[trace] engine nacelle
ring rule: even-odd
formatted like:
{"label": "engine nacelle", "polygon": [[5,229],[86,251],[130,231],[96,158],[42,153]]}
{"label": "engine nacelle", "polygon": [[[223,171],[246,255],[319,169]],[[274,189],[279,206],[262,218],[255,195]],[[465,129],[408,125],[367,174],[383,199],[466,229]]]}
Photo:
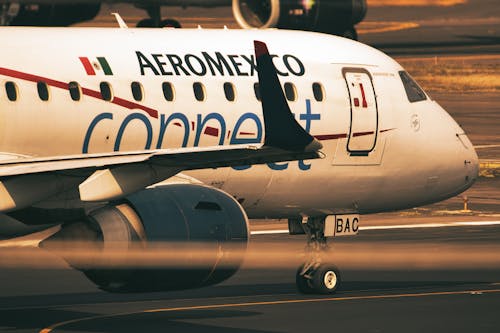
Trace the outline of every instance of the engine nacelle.
{"label": "engine nacelle", "polygon": [[72,3],[70,4],[33,4],[21,5],[17,14],[12,19],[9,24],[15,26],[66,26],[85,21],[91,20],[96,17],[100,10],[100,3]]}
{"label": "engine nacelle", "polygon": [[239,25],[243,28],[276,28],[302,30],[313,31],[334,34],[353,38],[357,37],[354,29],[354,25],[362,21],[365,16],[367,9],[366,0],[317,0],[313,2],[308,2],[300,0],[233,0],[233,14]]}
{"label": "engine nacelle", "polygon": [[[239,269],[248,240],[248,220],[245,212],[236,200],[224,192],[210,187],[198,185],[177,184],[143,190],[127,197],[123,202],[111,204],[90,213],[87,221],[64,225],[60,231],[42,243],[42,247],[50,249],[55,245],[66,244],[68,256],[63,250],[62,255],[70,265],[81,271],[103,290],[118,292],[140,292],[178,290],[199,287],[218,283],[230,277]],[[147,253],[159,245],[170,245],[175,247],[180,259],[186,257],[182,266],[163,265],[156,262],[149,266],[129,264],[127,253],[133,253],[137,260],[137,254]],[[91,259],[76,260],[70,254],[76,245],[83,246],[84,252],[95,253]],[[107,265],[107,254],[117,250],[123,251],[126,265],[122,266],[114,261]],[[189,261],[195,258],[191,255],[186,255],[180,248],[188,252],[194,247],[202,249],[202,260],[191,266]]]}

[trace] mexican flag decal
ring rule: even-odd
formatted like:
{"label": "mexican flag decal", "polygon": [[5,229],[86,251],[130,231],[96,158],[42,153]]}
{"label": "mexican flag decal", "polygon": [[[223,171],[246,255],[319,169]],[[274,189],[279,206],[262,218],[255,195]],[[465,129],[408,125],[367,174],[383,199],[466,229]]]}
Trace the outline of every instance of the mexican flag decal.
{"label": "mexican flag decal", "polygon": [[92,61],[87,57],[78,57],[81,62],[88,76],[89,75],[96,75],[97,72],[101,72],[105,74],[106,75],[113,75],[113,73],[110,66],[105,57],[98,57],[97,56],[96,61]]}

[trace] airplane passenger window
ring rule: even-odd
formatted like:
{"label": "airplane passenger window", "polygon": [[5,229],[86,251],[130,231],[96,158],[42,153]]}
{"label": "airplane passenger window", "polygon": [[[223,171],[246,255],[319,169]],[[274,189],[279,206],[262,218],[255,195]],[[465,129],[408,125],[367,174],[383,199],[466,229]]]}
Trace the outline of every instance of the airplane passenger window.
{"label": "airplane passenger window", "polygon": [[323,87],[321,83],[315,82],[312,86],[313,93],[315,100],[319,102],[323,101],[324,97],[324,91]]}
{"label": "airplane passenger window", "polygon": [[226,99],[229,101],[234,101],[235,99],[235,89],[233,84],[229,82],[225,82],[223,88],[224,86],[224,91]]}
{"label": "airplane passenger window", "polygon": [[138,82],[135,81],[131,83],[131,89],[133,97],[136,101],[142,101],[143,97],[143,90],[142,85]]}
{"label": "airplane passenger window", "polygon": [[296,90],[295,86],[292,83],[288,82],[284,84],[284,86],[285,94],[288,101],[295,101],[297,97]]}
{"label": "airplane passenger window", "polygon": [[17,86],[14,82],[10,81],[9,81],[5,83],[5,88],[7,96],[7,97],[9,100],[10,101],[16,101],[17,99]]}
{"label": "airplane passenger window", "polygon": [[43,101],[48,101],[49,99],[49,94],[48,87],[47,83],[43,82],[37,82],[37,87],[39,98]]}
{"label": "airplane passenger window", "polygon": [[173,101],[175,97],[175,91],[173,85],[169,82],[163,82],[162,85],[162,89],[165,100],[169,101]]}
{"label": "airplane passenger window", "polygon": [[100,90],[101,96],[103,100],[110,101],[113,99],[113,95],[111,87],[109,83],[105,82],[101,82],[100,85]]}
{"label": "airplane passenger window", "polygon": [[254,86],[254,90],[255,96],[258,101],[262,101],[261,100],[260,88],[259,83],[255,83]]}
{"label": "airplane passenger window", "polygon": [[419,86],[408,73],[404,71],[400,71],[399,74],[403,83],[408,99],[411,103],[425,100],[428,98],[427,97],[423,91]]}
{"label": "airplane passenger window", "polygon": [[197,101],[204,101],[206,97],[205,96],[205,90],[204,85],[198,82],[195,82],[193,85],[193,89],[195,97]]}
{"label": "airplane passenger window", "polygon": [[79,101],[81,98],[81,90],[80,86],[77,82],[73,81],[71,82],[69,82],[68,87],[71,99],[74,101]]}

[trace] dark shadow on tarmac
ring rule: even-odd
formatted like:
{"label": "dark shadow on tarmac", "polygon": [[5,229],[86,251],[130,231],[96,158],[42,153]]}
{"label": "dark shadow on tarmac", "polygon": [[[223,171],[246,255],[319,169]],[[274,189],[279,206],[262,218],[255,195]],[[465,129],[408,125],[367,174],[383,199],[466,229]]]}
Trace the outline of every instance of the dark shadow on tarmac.
{"label": "dark shadow on tarmac", "polygon": [[[288,296],[295,294],[300,295],[294,284],[288,283],[280,284],[263,284],[241,285],[219,286],[181,291],[154,293],[120,294],[115,294],[103,292],[87,293],[77,293],[25,296],[0,297],[0,318],[8,318],[5,313],[11,311],[26,311],[30,309],[34,311],[39,308],[48,311],[52,308],[81,305],[92,305],[131,302],[167,301],[180,299],[187,300],[203,299],[204,303],[210,298],[233,297]],[[344,296],[348,293],[371,292],[390,292],[395,291],[410,292],[420,289],[436,289],[445,288],[452,289],[458,287],[471,286],[487,283],[483,281],[432,281],[343,281],[338,291]]]}
{"label": "dark shadow on tarmac", "polygon": [[[259,312],[227,310],[199,310],[151,313],[140,313],[103,318],[97,318],[89,320],[83,318],[95,317],[95,313],[76,312],[56,309],[33,309],[21,311],[17,310],[0,311],[0,331],[29,330],[37,331],[55,324],[71,320],[83,319],[75,324],[62,325],[58,331],[99,332],[114,332],[118,333],[129,332],[215,332],[219,333],[234,332],[234,329],[229,327],[213,326],[184,322],[182,320],[194,320],[230,318],[238,318],[258,315]],[[246,329],[238,329],[238,332],[249,333],[259,332],[264,333],[269,331]]]}
{"label": "dark shadow on tarmac", "polygon": [[[147,304],[151,301],[182,300],[184,305],[203,305],[223,302],[220,298],[231,297],[230,303],[268,301],[288,299],[325,297],[320,295],[299,295],[293,283],[223,285],[175,292],[130,294],[113,294],[101,292],[58,294],[32,296],[0,297],[0,332],[19,329],[36,330],[65,321],[90,317],[102,312],[101,310],[85,312],[71,310],[70,307],[85,305],[92,309],[94,305],[101,309],[107,306],[111,309],[106,313],[121,313],[129,311],[133,314],[91,319],[62,327],[63,330],[73,330],[83,332],[136,332],[140,331],[149,332],[158,331],[167,332],[234,332],[231,328],[186,322],[184,321],[225,318],[225,324],[233,318],[258,316],[261,312],[241,309],[215,309],[144,313],[132,313],[138,310],[171,307],[175,305],[164,303]],[[400,280],[390,281],[362,281],[350,280],[344,281],[336,295],[326,297],[345,297],[354,296],[404,294],[424,292],[462,290],[484,288],[483,282],[475,281],[434,281],[430,280],[410,281]],[[238,332],[268,332],[259,330],[238,329]],[[355,272],[361,276],[371,272]],[[243,301],[237,297],[246,297]],[[399,277],[386,272],[390,276]],[[214,297],[214,302],[209,301]]]}

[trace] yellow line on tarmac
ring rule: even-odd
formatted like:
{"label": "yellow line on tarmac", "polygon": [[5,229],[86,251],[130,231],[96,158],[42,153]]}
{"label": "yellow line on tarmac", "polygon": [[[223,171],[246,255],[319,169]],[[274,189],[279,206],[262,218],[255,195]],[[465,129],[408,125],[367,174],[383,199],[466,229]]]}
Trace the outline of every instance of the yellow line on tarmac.
{"label": "yellow line on tarmac", "polygon": [[297,299],[272,301],[252,302],[234,303],[192,306],[151,309],[138,311],[104,315],[99,315],[70,320],[54,324],[41,330],[40,333],[49,333],[58,328],[72,324],[101,319],[115,318],[117,317],[151,313],[172,312],[181,311],[204,310],[229,308],[274,305],[306,303],[332,302],[337,301],[365,300],[380,299],[410,298],[419,297],[458,295],[474,294],[472,295],[491,293],[499,293],[500,289],[487,289],[483,290],[471,290],[453,291],[435,292],[415,293],[403,294],[381,295],[354,296],[307,299]]}
{"label": "yellow line on tarmac", "polygon": [[469,0],[368,0],[368,7],[373,7],[396,6],[404,7],[408,6],[433,6],[446,7],[458,5],[467,3]]}
{"label": "yellow line on tarmac", "polygon": [[420,27],[418,23],[412,22],[361,22],[357,27],[358,33],[362,34],[366,34],[379,33],[411,29]]}

